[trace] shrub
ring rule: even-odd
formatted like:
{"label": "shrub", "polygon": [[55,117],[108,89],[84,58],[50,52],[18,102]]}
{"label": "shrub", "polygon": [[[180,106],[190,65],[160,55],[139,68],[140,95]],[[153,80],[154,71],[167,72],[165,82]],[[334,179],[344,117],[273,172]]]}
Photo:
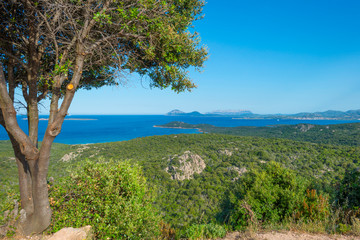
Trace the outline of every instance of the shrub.
{"label": "shrub", "polygon": [[237,181],[238,182],[234,188],[234,193],[229,195],[231,204],[228,222],[231,225],[236,229],[240,229],[245,226],[243,225],[256,224],[260,222],[268,224],[279,223],[291,217],[303,201],[305,195],[305,191],[308,185],[306,181],[298,177],[290,170],[283,167],[278,163],[274,162],[269,162],[263,171],[250,171]]}
{"label": "shrub", "polygon": [[301,205],[300,205],[295,217],[298,219],[301,218],[305,220],[306,221],[310,220],[311,221],[322,221],[326,220],[329,216],[330,212],[330,207],[329,203],[328,198],[318,194],[317,193],[315,189],[309,190],[308,188],[306,191],[306,195]]}
{"label": "shrub", "polygon": [[259,221],[280,222],[290,216],[291,216],[302,200],[307,186],[303,180],[299,178],[290,170],[283,167],[278,163],[274,162],[270,162],[266,167],[265,170],[259,173],[255,172],[253,175],[249,175],[245,180],[245,190],[243,194],[246,200],[251,207]]}
{"label": "shrub", "polygon": [[62,228],[67,227],[81,227],[89,224],[93,227],[96,238],[101,239],[151,239],[159,235],[160,231],[160,219],[152,204],[153,200],[152,193],[147,189],[147,185],[139,167],[127,161],[123,162],[107,161],[100,159],[98,163],[87,161],[72,174],[72,176],[63,181],[60,185],[54,186],[50,192],[50,203],[53,209],[52,231],[57,231]]}
{"label": "shrub", "polygon": [[346,207],[353,208],[360,207],[360,170],[359,168],[357,169],[353,169],[346,171],[345,175],[341,183],[337,192],[337,198],[341,206]]}
{"label": "shrub", "polygon": [[185,237],[188,239],[213,239],[225,237],[226,233],[226,231],[224,227],[220,225],[212,223],[208,223],[210,224],[194,224],[187,228],[185,232]]}

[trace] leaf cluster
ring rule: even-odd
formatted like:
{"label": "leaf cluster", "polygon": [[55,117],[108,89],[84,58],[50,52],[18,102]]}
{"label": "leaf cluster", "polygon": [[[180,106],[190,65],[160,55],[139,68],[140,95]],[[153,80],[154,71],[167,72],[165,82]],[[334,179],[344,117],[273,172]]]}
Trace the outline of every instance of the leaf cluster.
{"label": "leaf cluster", "polygon": [[[2,13],[0,17],[0,58],[4,66],[6,79],[9,84],[15,83],[14,87],[27,88],[31,80],[26,78],[30,72],[36,78],[39,100],[59,94],[63,97],[67,85],[72,79],[79,66],[79,56],[85,56],[81,69],[82,79],[76,89],[88,89],[97,88],[107,85],[118,85],[126,81],[127,73],[136,73],[141,76],[149,79],[150,86],[154,87],[165,88],[169,87],[176,92],[190,90],[196,86],[188,76],[187,69],[193,67],[200,69],[207,57],[207,51],[205,47],[200,45],[199,35],[191,30],[193,21],[201,18],[201,13],[204,2],[200,0],[190,0],[186,1],[174,0],[126,0],[122,1],[100,0],[92,1],[56,0],[31,2],[6,0],[0,3],[0,9]],[[11,74],[15,75],[15,80],[8,78]]]}

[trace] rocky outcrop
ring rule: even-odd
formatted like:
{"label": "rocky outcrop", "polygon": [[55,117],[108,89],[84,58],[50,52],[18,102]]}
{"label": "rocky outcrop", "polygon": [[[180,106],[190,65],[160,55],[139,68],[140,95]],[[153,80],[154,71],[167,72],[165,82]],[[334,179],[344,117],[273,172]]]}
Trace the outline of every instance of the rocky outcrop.
{"label": "rocky outcrop", "polygon": [[223,155],[230,156],[232,156],[233,152],[229,151],[231,150],[225,149],[223,150],[219,150],[218,152]]}
{"label": "rocky outcrop", "polygon": [[79,148],[75,151],[77,152],[71,152],[69,153],[64,155],[60,160],[64,162],[66,162],[70,161],[74,159],[78,156],[82,154],[80,153],[83,153],[83,151],[90,148],[88,145],[90,144],[79,144]]}
{"label": "rocky outcrop", "polygon": [[70,227],[68,228],[64,228],[54,234],[49,238],[46,239],[48,240],[82,240],[86,239],[87,240],[94,239],[93,236],[91,229],[91,226],[84,226],[86,227],[78,228],[74,228]]}
{"label": "rocky outcrop", "polygon": [[298,127],[298,129],[302,132],[306,132],[310,130],[311,128],[315,127],[315,125],[307,124],[300,124]]}
{"label": "rocky outcrop", "polygon": [[36,240],[90,240],[94,239],[94,235],[91,226],[84,226],[86,227],[78,228],[71,228],[73,227],[64,228],[55,233],[51,235],[41,235],[43,234],[29,236],[23,237],[25,236],[20,236],[16,235],[9,238],[3,238],[1,239],[8,240],[12,239],[25,240],[29,240],[27,239]]}
{"label": "rocky outcrop", "polygon": [[180,156],[176,155],[172,157],[169,158],[169,166],[164,170],[171,175],[172,179],[176,180],[180,180],[191,179],[192,177],[195,173],[199,174],[205,169],[206,165],[204,161],[199,155],[190,152],[190,151],[186,151]]}
{"label": "rocky outcrop", "polygon": [[245,167],[241,168],[239,168],[235,166],[232,166],[227,168],[228,170],[229,171],[235,171],[238,175],[238,177],[233,178],[232,181],[235,181],[246,172],[247,172],[247,169]]}

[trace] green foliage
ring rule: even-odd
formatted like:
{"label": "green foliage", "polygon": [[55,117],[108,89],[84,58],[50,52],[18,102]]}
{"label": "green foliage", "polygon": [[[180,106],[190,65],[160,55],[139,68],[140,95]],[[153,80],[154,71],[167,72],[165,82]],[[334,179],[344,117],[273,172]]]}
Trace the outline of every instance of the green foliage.
{"label": "green foliage", "polygon": [[337,198],[339,201],[340,205],[347,205],[347,207],[353,208],[357,207],[358,209],[360,206],[360,168],[355,168],[357,169],[348,169],[346,172],[344,177],[339,186],[339,190],[337,192]]}
{"label": "green foliage", "polygon": [[[193,22],[202,18],[202,9],[205,3],[201,0],[191,0],[181,1],[167,0],[161,1],[155,0],[91,1],[78,0],[64,1],[61,5],[56,1],[48,1],[30,2],[28,8],[19,2],[7,0],[0,2],[0,8],[6,11],[1,15],[0,28],[0,34],[6,43],[13,48],[10,52],[18,52],[17,60],[22,61],[22,65],[30,66],[34,64],[38,66],[33,75],[37,77],[36,84],[39,95],[51,98],[61,89],[62,97],[66,86],[71,80],[78,67],[75,60],[80,53],[85,57],[81,71],[82,77],[75,90],[96,88],[106,85],[120,85],[119,79],[124,79],[122,75],[134,72],[148,79],[151,87],[170,88],[176,92],[191,90],[196,86],[189,77],[187,70],[192,67],[196,70],[202,68],[208,54],[206,47],[201,45],[199,36],[193,29]],[[34,17],[33,22],[43,25],[50,19],[58,19],[45,28],[41,29],[31,27],[32,22],[26,19],[30,15]],[[8,66],[12,56],[8,54],[2,54],[5,76],[8,76]],[[13,69],[16,78],[26,79],[26,71],[22,67]],[[35,60],[28,51],[20,50],[35,47],[41,61]],[[36,35],[40,40],[32,47],[33,42],[23,42],[23,38],[28,39]],[[21,81],[16,81],[16,85],[19,89],[28,87],[22,85]],[[78,52],[80,46],[85,47],[88,52]],[[59,76],[67,78],[61,81],[56,80]],[[82,44],[76,46],[75,40]],[[32,31],[22,31],[29,28]],[[82,35],[78,32],[87,33]]]}
{"label": "green foliage", "polygon": [[111,160],[107,161],[100,159],[97,163],[90,161],[85,161],[82,167],[78,169],[60,185],[55,185],[52,189],[50,195],[50,202],[53,209],[53,219],[51,227],[54,232],[64,227],[81,227],[85,225],[89,225],[93,226],[95,234],[98,239],[150,239],[159,235],[160,231],[160,221],[157,212],[152,204],[153,200],[152,193],[148,190],[146,180],[141,174],[139,166],[128,161],[123,162]]}
{"label": "green foliage", "polygon": [[[150,85],[153,87],[165,88],[169,87],[176,92],[180,92],[186,90],[190,90],[195,87],[188,75],[186,69],[192,66],[198,69],[202,67],[207,55],[206,47],[200,46],[200,40],[197,33],[191,33],[190,29],[194,20],[201,18],[201,13],[204,2],[199,0],[175,1],[139,0],[141,1],[115,1],[111,2],[109,8],[105,10],[100,10],[96,9],[93,13],[93,18],[97,23],[94,27],[94,34],[90,32],[90,37],[100,38],[98,32],[102,32],[104,36],[111,34],[115,35],[114,39],[119,39],[117,35],[120,31],[121,41],[112,43],[112,48],[104,47],[104,55],[114,57],[107,62],[110,69],[122,69],[137,73],[142,76],[147,76],[150,80]],[[86,81],[87,85],[97,82],[94,73],[103,76],[99,71],[88,72],[86,74],[91,76],[93,81]],[[109,70],[108,73],[113,71]]]}
{"label": "green foliage", "polygon": [[[238,198],[232,203],[233,205],[229,220],[230,224],[237,228],[242,227],[240,225],[245,223],[249,217],[252,218],[251,213],[252,210],[257,221],[264,223],[279,223],[291,217],[303,200],[305,191],[308,185],[304,180],[296,176],[294,172],[281,166],[279,163],[273,162],[269,162],[265,167],[263,171],[251,171],[242,178],[239,179],[234,189],[235,193]],[[248,214],[244,216],[247,210]],[[235,211],[240,210],[240,213]],[[244,205],[246,202],[248,206]]]}
{"label": "green foliage", "polygon": [[210,224],[194,224],[187,228],[185,232],[185,237],[188,239],[214,239],[221,238],[225,237],[226,233],[226,231],[224,227],[220,225],[212,223],[208,223]]}
{"label": "green foliage", "polygon": [[339,233],[342,234],[346,234],[350,232],[352,228],[351,229],[351,225],[347,224],[345,224],[339,223],[338,230]]}

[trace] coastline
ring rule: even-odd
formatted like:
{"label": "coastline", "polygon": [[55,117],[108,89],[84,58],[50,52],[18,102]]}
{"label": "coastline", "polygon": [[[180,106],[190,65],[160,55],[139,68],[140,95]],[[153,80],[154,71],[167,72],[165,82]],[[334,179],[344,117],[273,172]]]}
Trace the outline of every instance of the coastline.
{"label": "coastline", "polygon": [[[94,121],[99,119],[84,118],[65,118],[64,121]],[[46,118],[40,118],[39,121],[47,121],[50,119]],[[23,118],[22,120],[28,120],[27,118]]]}
{"label": "coastline", "polygon": [[166,127],[158,125],[153,125],[154,128],[161,128],[176,129],[195,129],[202,133],[204,133],[204,131],[199,128],[192,128],[178,127]]}

